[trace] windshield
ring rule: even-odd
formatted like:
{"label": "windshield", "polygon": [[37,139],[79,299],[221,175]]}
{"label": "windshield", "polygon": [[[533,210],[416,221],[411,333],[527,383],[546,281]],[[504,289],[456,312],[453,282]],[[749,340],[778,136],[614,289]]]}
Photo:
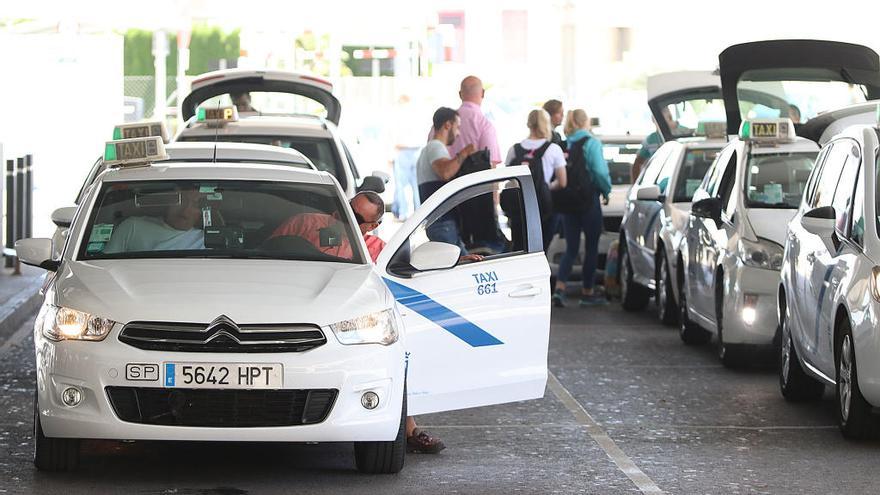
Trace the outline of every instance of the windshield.
{"label": "windshield", "polygon": [[705,175],[718,153],[720,149],[689,149],[686,153],[678,175],[676,187],[672,202],[691,202],[695,191],[700,185]]}
{"label": "windshield", "polygon": [[227,142],[262,144],[294,149],[309,158],[318,170],[328,172],[335,176],[344,190],[347,186],[345,175],[342,171],[342,164],[333,142],[331,138],[318,138],[295,136],[270,136],[248,135],[220,135],[209,137],[202,136],[180,136],[178,141],[195,142],[200,142],[217,140]]}
{"label": "windshield", "polygon": [[799,207],[806,183],[814,164],[817,152],[797,152],[753,155],[750,159],[747,169],[745,185],[746,199],[747,206],[751,208],[795,208]]}
{"label": "windshield", "polygon": [[217,258],[272,259],[364,263],[357,241],[335,187],[326,185],[261,181],[193,181],[142,181],[105,183],[98,195],[87,228],[87,236],[81,244],[79,259],[186,258]]}
{"label": "windshield", "polygon": [[631,176],[631,169],[638,152],[641,146],[640,143],[611,143],[603,142],[603,154],[607,162],[612,185],[627,185],[632,183]]}
{"label": "windshield", "polygon": [[737,86],[737,97],[739,101],[740,111],[743,119],[764,118],[791,118],[794,123],[804,123],[823,112],[866,101],[864,86],[850,84],[841,80],[841,74],[825,69],[762,69],[744,72]]}
{"label": "windshield", "polygon": [[237,109],[241,117],[252,115],[310,115],[327,118],[327,110],[321,103],[302,95],[284,92],[275,92],[249,91],[251,92],[231,93],[215,96],[200,103],[199,107],[213,108],[234,105]]}

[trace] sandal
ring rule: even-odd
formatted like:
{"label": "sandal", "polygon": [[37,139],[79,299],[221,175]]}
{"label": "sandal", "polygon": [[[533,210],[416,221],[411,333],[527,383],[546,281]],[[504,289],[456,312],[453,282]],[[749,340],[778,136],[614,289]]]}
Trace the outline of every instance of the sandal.
{"label": "sandal", "polygon": [[408,437],[406,441],[407,445],[407,452],[412,453],[436,454],[445,449],[445,444],[437,437],[433,436],[426,432],[416,428],[411,436]]}

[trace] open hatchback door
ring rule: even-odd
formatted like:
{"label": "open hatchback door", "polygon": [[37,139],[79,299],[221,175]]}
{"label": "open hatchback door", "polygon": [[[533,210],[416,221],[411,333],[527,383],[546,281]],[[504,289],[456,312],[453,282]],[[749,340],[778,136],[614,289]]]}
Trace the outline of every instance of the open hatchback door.
{"label": "open hatchback door", "polygon": [[861,104],[868,100],[880,98],[880,60],[876,52],[862,45],[818,40],[772,40],[746,43],[730,46],[718,55],[723,97],[727,116],[728,134],[737,134],[743,118],[793,118],[797,134],[817,140],[822,130],[811,129],[812,121],[826,112],[848,106]]}
{"label": "open hatchback door", "polygon": [[692,136],[700,122],[709,120],[724,121],[724,112],[721,92],[720,77],[709,71],[680,71],[653,75],[648,77],[647,84],[648,104],[659,131],[665,141]]}
{"label": "open hatchback door", "polygon": [[[309,75],[283,71],[239,69],[226,69],[203,74],[193,81],[190,94],[181,103],[181,114],[184,120],[188,120],[195,115],[198,107],[216,97],[241,93],[250,93],[256,113],[264,115],[280,115],[300,113],[315,113],[314,103],[320,105],[326,113],[325,118],[338,126],[341,112],[341,103],[332,93],[333,86],[328,80]],[[301,99],[311,100],[306,102]]]}
{"label": "open hatchback door", "polygon": [[[542,250],[540,219],[533,183],[527,167],[515,166],[476,172],[451,181],[430,196],[402,226],[380,254],[376,267],[395,297],[404,322],[407,358],[408,411],[413,415],[518,401],[543,397],[546,382],[550,316],[549,266]],[[466,208],[469,201],[489,201],[499,192],[509,220],[522,228],[513,229],[511,242],[501,252],[477,262],[459,261],[461,252],[457,246],[430,240],[435,222],[445,223]]]}

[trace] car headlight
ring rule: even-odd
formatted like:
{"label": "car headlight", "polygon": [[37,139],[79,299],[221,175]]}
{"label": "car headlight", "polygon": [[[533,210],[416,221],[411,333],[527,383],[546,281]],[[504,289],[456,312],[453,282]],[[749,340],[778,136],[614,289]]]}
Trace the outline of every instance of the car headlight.
{"label": "car headlight", "polygon": [[758,242],[754,242],[744,239],[740,239],[738,243],[738,254],[743,263],[749,266],[771,270],[781,270],[784,253],[784,249],[779,245],[771,241],[759,238]]}
{"label": "car headlight", "polygon": [[330,327],[340,342],[345,345],[364,344],[374,343],[384,345],[390,345],[397,341],[399,336],[394,315],[391,309],[386,310],[331,324]]}
{"label": "car headlight", "polygon": [[52,341],[71,340],[101,341],[107,336],[115,323],[111,320],[68,308],[56,306],[49,304],[44,304],[39,311],[35,324],[39,326],[41,334]]}

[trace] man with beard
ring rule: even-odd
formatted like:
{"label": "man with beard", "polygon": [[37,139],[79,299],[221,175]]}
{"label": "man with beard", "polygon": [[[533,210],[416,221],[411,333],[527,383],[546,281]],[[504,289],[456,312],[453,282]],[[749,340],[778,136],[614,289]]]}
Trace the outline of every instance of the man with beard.
{"label": "man with beard", "polygon": [[[447,148],[454,143],[460,132],[460,118],[456,111],[447,107],[441,107],[433,115],[433,137],[422,150],[417,161],[417,177],[420,199],[423,204],[430,196],[458,173],[464,160],[475,151],[475,146],[470,143],[452,157]],[[467,253],[459,234],[458,219],[453,211],[446,214],[427,227],[426,232],[428,238],[433,241],[443,242],[460,246],[463,255]]]}

